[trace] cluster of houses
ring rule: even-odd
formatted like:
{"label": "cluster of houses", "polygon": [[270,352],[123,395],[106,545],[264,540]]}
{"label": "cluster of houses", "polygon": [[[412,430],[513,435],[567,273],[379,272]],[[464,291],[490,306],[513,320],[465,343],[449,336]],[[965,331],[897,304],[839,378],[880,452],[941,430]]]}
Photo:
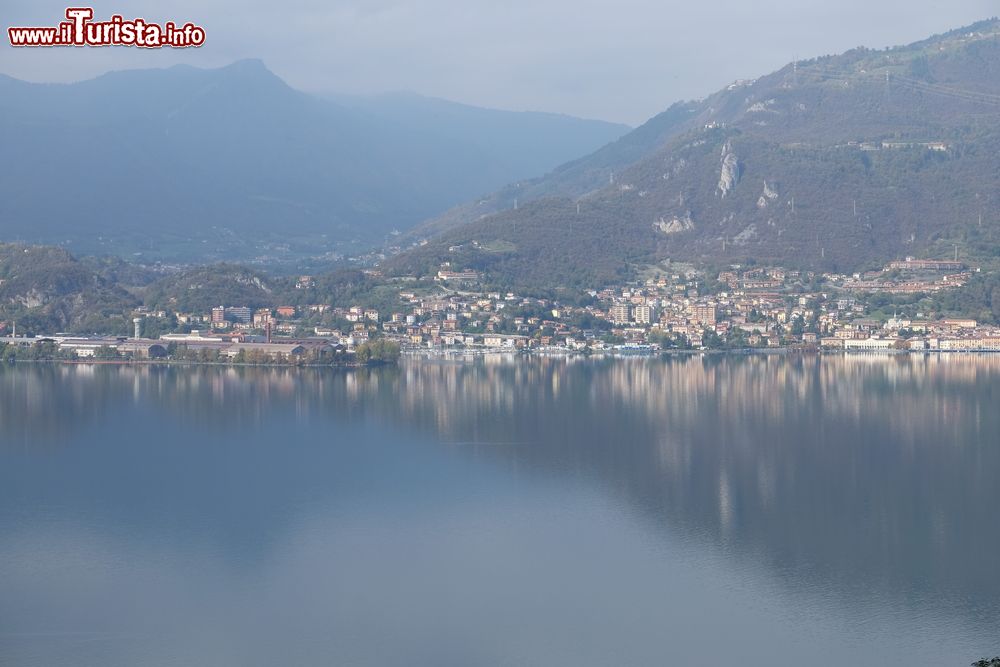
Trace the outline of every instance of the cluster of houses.
{"label": "cluster of houses", "polygon": [[963,286],[971,279],[972,273],[960,261],[932,260],[922,260],[909,257],[904,260],[890,262],[882,270],[848,276],[836,274],[827,274],[829,284],[850,292],[878,292],[892,294],[906,294],[931,293]]}
{"label": "cluster of houses", "polygon": [[[1000,351],[1000,329],[965,318],[934,320],[890,317],[883,321],[865,316],[870,309],[861,295],[844,288],[845,276],[804,274],[779,268],[755,268],[747,270],[736,269],[719,273],[717,280],[722,287],[712,295],[700,295],[697,283],[665,279],[649,282],[641,289],[608,290],[597,295],[607,304],[607,319],[615,325],[613,332],[635,342],[645,342],[668,335],[697,347],[706,346],[706,337],[712,337],[715,344],[733,342],[750,347],[810,346],[831,350]],[[965,268],[950,262],[908,261],[891,264],[886,270],[952,271]],[[820,289],[808,289],[819,278]]]}
{"label": "cluster of houses", "polygon": [[[601,351],[636,348],[737,346],[742,347],[778,347],[797,346],[849,350],[1000,350],[1000,330],[965,319],[928,320],[892,318],[882,322],[869,318],[863,294],[867,292],[896,292],[899,284],[921,285],[923,293],[961,286],[972,273],[960,262],[906,259],[888,264],[877,276],[816,275],[772,267],[735,267],[718,275],[715,286],[697,274],[658,276],[638,284],[590,291],[585,305],[573,305],[507,293],[470,291],[422,294],[404,291],[400,295],[405,311],[394,313],[381,324],[382,333],[412,348],[480,348]],[[854,289],[855,282],[865,278],[879,285],[874,289]]]}
{"label": "cluster of houses", "polygon": [[[210,352],[221,358],[315,359],[347,352],[377,336],[397,342],[403,350],[532,350],[546,352],[655,350],[669,347],[698,349],[718,347],[771,348],[795,346],[858,351],[897,350],[926,351],[1000,350],[1000,330],[966,319],[872,318],[864,295],[880,291],[894,292],[902,285],[921,285],[924,292],[957,287],[967,280],[972,272],[960,262],[907,259],[889,263],[882,271],[864,275],[815,274],[774,267],[732,267],[712,277],[693,271],[659,275],[637,283],[588,291],[573,303],[477,289],[479,274],[442,267],[434,284],[399,289],[397,305],[390,313],[362,305],[340,308],[324,304],[254,309],[246,306],[220,305],[205,313],[172,313],[181,330],[150,339],[141,336],[145,318],[165,318],[168,313],[138,308],[134,314],[134,336],[80,338],[55,334],[45,339],[79,357],[106,356],[110,350],[119,355],[140,358],[165,357],[177,351]],[[304,290],[314,285],[309,275],[299,281]]]}

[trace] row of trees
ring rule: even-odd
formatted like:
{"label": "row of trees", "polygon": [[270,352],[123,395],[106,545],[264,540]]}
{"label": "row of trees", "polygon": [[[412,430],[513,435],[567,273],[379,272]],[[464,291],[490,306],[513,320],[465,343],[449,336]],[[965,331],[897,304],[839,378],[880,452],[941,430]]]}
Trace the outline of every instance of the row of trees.
{"label": "row of trees", "polygon": [[40,342],[27,347],[23,347],[6,343],[0,343],[0,360],[7,363],[19,360],[35,361],[52,360],[70,360],[76,357],[73,353],[61,350],[53,342]]}
{"label": "row of trees", "polygon": [[[290,358],[257,350],[241,350],[233,357],[223,355],[220,350],[207,348],[194,349],[172,342],[168,345],[165,359],[198,363],[224,363],[262,365],[334,365],[355,362],[365,364],[379,364],[394,363],[399,360],[400,352],[399,344],[383,339],[376,339],[357,347],[353,354],[340,350],[329,351],[309,350],[305,354]],[[61,349],[53,342],[41,341],[27,346],[0,343],[0,360],[7,363],[18,361],[71,361],[79,358],[75,352]],[[95,349],[92,360],[122,360],[131,358],[121,356],[115,347],[103,346]]]}

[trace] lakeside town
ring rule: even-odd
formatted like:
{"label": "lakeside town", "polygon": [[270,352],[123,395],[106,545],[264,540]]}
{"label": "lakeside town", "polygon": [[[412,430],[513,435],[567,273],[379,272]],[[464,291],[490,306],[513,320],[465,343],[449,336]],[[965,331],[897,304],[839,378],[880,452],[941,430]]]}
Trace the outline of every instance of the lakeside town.
{"label": "lakeside town", "polygon": [[[47,334],[19,337],[13,321],[11,335],[0,338],[5,359],[22,358],[165,360],[242,363],[358,363],[394,361],[400,353],[445,353],[528,352],[551,354],[591,353],[633,355],[677,351],[733,350],[874,351],[1000,351],[1000,329],[969,318],[930,319],[918,311],[912,317],[886,313],[878,295],[924,295],[962,288],[978,269],[954,261],[907,258],[889,263],[880,271],[849,275],[803,272],[776,267],[734,266],[713,276],[692,269],[655,275],[639,282],[587,291],[574,303],[480,289],[482,276],[474,271],[442,266],[432,284],[420,284],[414,279],[393,280],[399,286],[396,306],[388,311],[361,305],[339,308],[322,303],[255,309],[245,305],[221,304],[204,313],[154,311],[141,306],[132,313],[133,336]],[[316,289],[311,276],[300,276],[295,289]],[[162,331],[165,321],[175,330]]]}

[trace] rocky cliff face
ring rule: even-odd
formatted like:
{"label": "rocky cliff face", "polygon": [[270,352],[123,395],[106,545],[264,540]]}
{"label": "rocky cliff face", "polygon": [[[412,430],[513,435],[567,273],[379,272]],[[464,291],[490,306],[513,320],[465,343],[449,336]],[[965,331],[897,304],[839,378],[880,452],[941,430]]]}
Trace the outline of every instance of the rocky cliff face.
{"label": "rocky cliff face", "polygon": [[721,197],[724,198],[736,187],[740,179],[740,165],[739,160],[732,150],[732,144],[728,140],[723,146],[721,153],[721,169],[717,189]]}
{"label": "rocky cliff face", "polygon": [[673,216],[669,220],[662,217],[653,223],[654,228],[666,235],[675,234],[694,229],[694,223],[690,215],[690,211],[682,217]]}
{"label": "rocky cliff face", "polygon": [[757,202],[757,205],[759,209],[767,208],[772,202],[778,198],[778,194],[777,191],[769,186],[767,181],[764,179],[763,186],[763,191]]}

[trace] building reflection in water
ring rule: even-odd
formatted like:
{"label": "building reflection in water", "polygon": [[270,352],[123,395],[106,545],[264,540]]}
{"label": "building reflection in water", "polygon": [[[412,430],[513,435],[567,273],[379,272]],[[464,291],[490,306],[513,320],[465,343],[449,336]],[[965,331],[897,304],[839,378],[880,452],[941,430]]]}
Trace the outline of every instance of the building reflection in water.
{"label": "building reflection in water", "polygon": [[961,600],[964,606],[996,608],[1000,587],[992,554],[1000,552],[997,510],[1000,505],[1000,438],[1000,355],[797,357],[773,356],[617,360],[481,358],[469,362],[406,360],[400,366],[375,369],[264,369],[215,367],[30,365],[0,370],[0,446],[9,451],[30,452],[67,446],[72,434],[110,422],[122,411],[142,410],[224,439],[290,419],[314,425],[380,423],[436,442],[449,455],[482,459],[526,474],[569,475],[590,480],[631,505],[653,527],[780,574],[784,581],[805,581],[846,595],[849,590]]}

